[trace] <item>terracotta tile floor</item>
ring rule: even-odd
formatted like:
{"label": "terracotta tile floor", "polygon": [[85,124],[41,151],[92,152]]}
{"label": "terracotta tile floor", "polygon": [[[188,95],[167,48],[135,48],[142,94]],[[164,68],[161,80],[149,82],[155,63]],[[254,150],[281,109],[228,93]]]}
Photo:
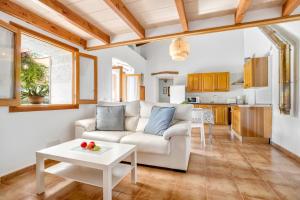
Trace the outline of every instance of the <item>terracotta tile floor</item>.
{"label": "terracotta tile floor", "polygon": [[[205,148],[200,145],[199,131],[193,129],[192,146],[192,152],[189,167],[187,173],[178,172],[171,170],[142,166],[138,166],[138,176],[139,180],[137,185],[130,184],[130,178],[128,175],[113,191],[113,199],[116,200],[179,200],[224,199],[229,200],[234,199],[255,200],[262,199],[273,200],[277,199],[300,200],[300,165],[289,158],[269,145],[247,144],[240,144],[238,141],[231,139],[228,133],[228,127],[222,126],[215,126],[214,130],[213,145],[207,145]],[[33,171],[6,181],[0,185],[0,200],[34,200],[38,199],[87,200],[102,199],[102,192],[99,188],[66,180],[50,175],[46,175],[46,193],[43,197],[35,195],[35,176]]]}

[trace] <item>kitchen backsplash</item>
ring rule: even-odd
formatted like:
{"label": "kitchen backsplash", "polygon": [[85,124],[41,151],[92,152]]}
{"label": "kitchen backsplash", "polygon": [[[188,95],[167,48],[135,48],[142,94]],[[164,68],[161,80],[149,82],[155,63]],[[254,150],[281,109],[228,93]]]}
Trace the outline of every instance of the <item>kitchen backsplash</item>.
{"label": "kitchen backsplash", "polygon": [[200,97],[200,103],[208,103],[212,102],[217,103],[226,103],[228,98],[234,98],[237,96],[245,95],[243,87],[240,85],[232,85],[230,91],[228,92],[210,92],[192,93],[187,93],[186,96],[187,98],[192,97]]}

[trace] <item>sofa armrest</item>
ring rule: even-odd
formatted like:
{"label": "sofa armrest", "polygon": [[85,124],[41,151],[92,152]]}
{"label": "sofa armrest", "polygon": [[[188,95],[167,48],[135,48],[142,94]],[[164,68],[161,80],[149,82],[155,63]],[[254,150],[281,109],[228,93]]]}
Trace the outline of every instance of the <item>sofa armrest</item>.
{"label": "sofa armrest", "polygon": [[94,118],[88,118],[90,119],[85,119],[76,121],[75,124],[75,130],[76,138],[81,138],[83,132],[88,131],[86,132],[93,131],[94,131],[96,126],[96,119]]}
{"label": "sofa armrest", "polygon": [[174,136],[190,136],[191,134],[191,123],[188,121],[181,121],[177,123],[170,127],[165,131],[163,135],[164,139],[169,140]]}

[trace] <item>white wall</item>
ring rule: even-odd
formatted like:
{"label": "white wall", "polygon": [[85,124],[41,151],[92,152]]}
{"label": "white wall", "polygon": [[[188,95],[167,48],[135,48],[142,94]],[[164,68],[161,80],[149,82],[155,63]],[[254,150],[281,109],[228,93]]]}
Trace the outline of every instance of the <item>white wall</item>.
{"label": "white wall", "polygon": [[[35,151],[58,143],[72,139],[74,136],[74,123],[76,120],[93,117],[95,114],[95,105],[80,105],[80,109],[74,110],[43,111],[37,112],[13,113],[9,113],[7,107],[0,107],[0,176],[1,176],[25,167],[34,163],[35,161]],[[122,47],[111,49],[101,50],[94,52],[85,52],[81,47],[76,46],[82,52],[98,56],[98,88],[99,100],[111,100],[111,75],[112,57],[115,57],[129,64],[134,67],[136,73],[144,73],[145,67],[145,60],[136,52],[128,47]],[[7,22],[13,21],[34,30],[71,45],[74,45],[55,36],[21,21],[4,13],[0,12],[0,19]]]}
{"label": "white wall", "polygon": [[[299,144],[300,138],[300,123],[299,112],[294,116],[282,115],[279,111],[279,78],[278,69],[279,65],[278,62],[279,58],[278,56],[278,52],[268,39],[256,28],[252,28],[247,30],[244,35],[245,43],[245,57],[255,54],[257,56],[261,56],[265,55],[270,51],[270,47],[273,46],[273,50],[271,52],[271,71],[269,74],[272,79],[272,87],[270,88],[261,89],[257,94],[261,96],[267,95],[269,96],[271,91],[272,102],[273,106],[273,111],[272,142],[273,142],[300,156],[300,148]],[[288,33],[295,36],[293,38],[298,41],[295,42],[299,44],[300,37],[298,29],[299,29],[299,22],[294,23],[287,23],[279,27],[283,28]],[[299,84],[299,74],[293,83],[292,82],[292,87]],[[299,105],[299,93],[294,93],[297,97],[295,103]],[[299,49],[299,45],[295,48]],[[298,57],[300,52],[298,50]],[[294,74],[298,74],[298,70],[297,72]]]}
{"label": "white wall", "polygon": [[224,32],[190,37],[186,39],[190,45],[190,54],[186,61],[178,62],[172,61],[169,52],[169,47],[171,40],[165,40],[144,45],[141,51],[143,56],[147,59],[147,64],[145,80],[146,90],[146,100],[153,101],[158,101],[158,79],[150,75],[153,72],[169,70],[174,70],[179,72],[180,76],[175,80],[176,84],[185,84],[187,73],[206,72],[214,72],[227,71],[233,73],[243,73],[244,53],[243,30],[238,30],[236,31]]}
{"label": "white wall", "polygon": [[300,138],[300,114],[299,107],[300,103],[299,88],[299,62],[300,50],[299,46],[300,40],[300,36],[299,32],[300,22],[292,22],[288,23],[282,24],[279,26],[284,30],[280,31],[296,43],[296,55],[297,57],[295,65],[295,70],[292,77],[293,81],[292,81],[291,85],[294,90],[295,101],[293,106],[296,112],[293,116],[289,116],[280,114],[278,107],[278,93],[279,87],[278,82],[278,76],[276,81],[273,82],[274,86],[273,88],[274,92],[273,97],[273,102],[274,106],[273,111],[273,130],[272,141],[275,143],[280,145],[299,156],[300,156],[300,144],[299,146]]}
{"label": "white wall", "polygon": [[[35,151],[73,138],[74,136],[74,121],[81,119],[92,117],[95,112],[95,105],[81,105],[79,109],[71,110],[46,111],[18,113],[8,113],[8,107],[0,107],[0,176],[1,176],[25,167],[34,163],[35,161]],[[36,28],[10,16],[0,12],[0,19],[7,22],[9,21],[13,21],[29,28],[47,35],[70,45],[70,43]],[[82,51],[83,48],[76,46]]]}
{"label": "white wall", "polygon": [[129,47],[127,46],[124,46],[120,47],[101,50],[93,52],[90,52],[90,53],[99,57],[98,64],[98,76],[99,82],[98,89],[99,87],[98,99],[104,101],[109,101],[111,100],[112,90],[112,78],[111,80],[112,72],[112,58],[116,58],[122,61],[127,63],[135,69],[135,73],[145,73],[146,61],[143,57]]}

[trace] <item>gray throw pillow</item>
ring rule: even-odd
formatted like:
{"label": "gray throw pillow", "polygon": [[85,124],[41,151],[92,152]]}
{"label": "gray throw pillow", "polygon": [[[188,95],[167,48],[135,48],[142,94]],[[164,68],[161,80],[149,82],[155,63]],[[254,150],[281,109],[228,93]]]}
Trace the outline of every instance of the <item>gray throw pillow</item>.
{"label": "gray throw pillow", "polygon": [[169,128],[174,116],[176,107],[163,107],[153,106],[149,120],[144,130],[145,133],[151,134],[158,135],[162,136],[165,130],[166,130]]}
{"label": "gray throw pillow", "polygon": [[123,106],[97,106],[96,115],[96,130],[105,131],[124,131],[125,129],[125,118],[124,120],[125,114],[125,107]]}

